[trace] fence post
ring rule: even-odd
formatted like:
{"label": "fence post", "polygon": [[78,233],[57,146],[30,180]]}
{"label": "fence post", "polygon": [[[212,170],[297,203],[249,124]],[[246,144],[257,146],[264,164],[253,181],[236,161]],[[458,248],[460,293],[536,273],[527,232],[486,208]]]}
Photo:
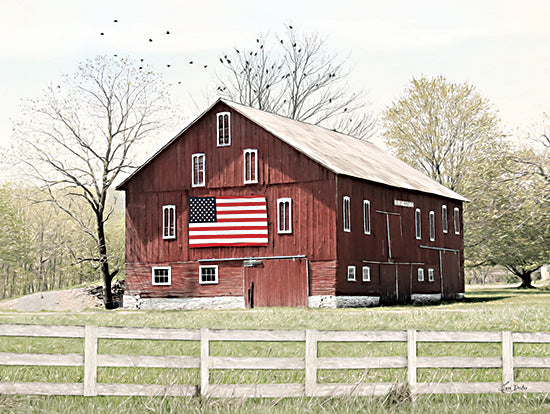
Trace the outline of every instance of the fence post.
{"label": "fence post", "polygon": [[408,383],[411,393],[414,394],[416,390],[417,376],[416,368],[417,362],[417,330],[411,329],[407,331],[407,353],[408,375]]}
{"label": "fence post", "polygon": [[305,396],[314,396],[316,392],[317,380],[317,359],[318,347],[317,330],[306,330],[305,355]]}
{"label": "fence post", "polygon": [[502,355],[503,377],[503,384],[502,389],[504,393],[506,389],[512,389],[514,380],[513,365],[513,347],[512,332],[508,331],[502,331]]}
{"label": "fence post", "polygon": [[210,363],[209,358],[209,328],[201,328],[200,333],[200,372],[201,381],[200,390],[200,395],[204,396],[207,394],[209,385],[209,367]]}
{"label": "fence post", "polygon": [[85,326],[85,339],[84,362],[84,396],[96,396],[97,371],[98,331],[98,326]]}

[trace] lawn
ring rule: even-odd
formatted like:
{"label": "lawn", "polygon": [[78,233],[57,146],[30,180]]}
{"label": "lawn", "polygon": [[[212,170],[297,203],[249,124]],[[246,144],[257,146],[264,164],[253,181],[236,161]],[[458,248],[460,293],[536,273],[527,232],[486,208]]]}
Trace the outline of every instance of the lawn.
{"label": "lawn", "polygon": [[[79,313],[28,313],[0,312],[0,323],[45,324],[227,329],[307,329],[330,330],[397,330],[412,329],[425,330],[518,331],[548,331],[550,316],[550,291],[503,288],[481,289],[468,289],[465,301],[431,305],[399,306],[359,309],[310,309],[276,308],[224,311],[113,311],[95,310]],[[375,398],[327,398],[239,399],[104,397],[30,397],[0,396],[0,412],[114,412],[119,413],[220,412],[404,412],[408,413],[451,412],[550,412],[549,396],[537,394],[419,396],[413,403],[399,390],[385,397]],[[198,383],[198,372],[123,368],[104,368],[97,373],[101,382],[165,382]],[[198,343],[189,342],[184,347],[178,342],[99,340],[99,353],[128,353],[172,355],[198,355]],[[261,344],[238,342],[230,345],[212,343],[212,354],[230,356],[303,356],[303,343],[267,343]],[[82,352],[83,340],[60,340],[0,338],[0,349],[4,352]],[[344,347],[325,342],[319,348],[319,356],[355,356],[406,355],[406,345],[400,343],[372,344],[368,343],[350,344]],[[38,381],[44,375],[51,381],[80,381],[82,374],[79,368],[38,368],[3,367],[0,372],[0,380]],[[303,382],[303,371],[277,371],[260,375],[256,372],[220,370],[212,373],[212,381],[219,383],[244,382]],[[467,344],[421,345],[418,349],[418,356],[451,356],[455,355],[498,356],[500,351],[498,344]],[[418,370],[419,381],[498,381],[501,370]],[[355,382],[364,379],[366,372],[357,370],[325,370],[319,372],[319,382]],[[402,381],[407,371],[397,370],[371,370],[368,381]],[[514,348],[517,356],[550,356],[550,346],[525,344]],[[550,381],[548,370],[524,370],[516,373],[520,381]]]}

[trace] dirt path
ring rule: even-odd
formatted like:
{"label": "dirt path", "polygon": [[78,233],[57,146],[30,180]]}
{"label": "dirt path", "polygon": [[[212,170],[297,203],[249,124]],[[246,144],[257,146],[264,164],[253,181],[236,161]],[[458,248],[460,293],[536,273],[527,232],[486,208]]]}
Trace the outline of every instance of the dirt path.
{"label": "dirt path", "polygon": [[40,292],[19,298],[7,300],[0,303],[0,309],[7,309],[22,312],[53,311],[65,311],[80,312],[88,308],[100,307],[102,304],[98,298],[90,294],[88,288],[79,288],[75,289],[58,291]]}

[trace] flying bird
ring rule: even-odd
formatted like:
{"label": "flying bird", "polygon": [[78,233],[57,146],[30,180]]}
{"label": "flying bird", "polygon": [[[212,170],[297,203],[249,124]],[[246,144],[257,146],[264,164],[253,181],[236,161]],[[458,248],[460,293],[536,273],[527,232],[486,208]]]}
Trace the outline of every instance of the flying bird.
{"label": "flying bird", "polygon": [[149,42],[153,42],[154,41],[150,38],[149,37]]}
{"label": "flying bird", "polygon": [[189,61],[189,64],[193,64],[193,61]]}
{"label": "flying bird", "polygon": [[112,21],[116,23],[119,21],[116,19],[115,19]]}
{"label": "flying bird", "polygon": [[209,65],[204,65],[204,68],[207,68],[208,66]]}
{"label": "flying bird", "polygon": [[292,24],[291,26],[290,24],[289,27],[292,31],[293,27]]}
{"label": "flying bird", "polygon": [[99,34],[103,36],[104,34],[104,32],[102,32]]}
{"label": "flying bird", "polygon": [[169,35],[170,33],[170,31],[166,31],[166,34]]}
{"label": "flying bird", "polygon": [[168,69],[171,65],[169,64],[167,64]]}

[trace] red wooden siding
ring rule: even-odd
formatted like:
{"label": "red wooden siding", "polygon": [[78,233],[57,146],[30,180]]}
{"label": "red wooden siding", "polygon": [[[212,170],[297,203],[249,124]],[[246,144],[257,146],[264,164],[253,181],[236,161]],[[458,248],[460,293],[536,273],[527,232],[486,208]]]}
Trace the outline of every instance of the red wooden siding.
{"label": "red wooden siding", "polygon": [[[128,294],[140,294],[145,297],[201,297],[246,295],[249,283],[254,280],[260,287],[256,304],[303,306],[309,296],[329,295],[380,296],[386,301],[405,300],[415,293],[442,293],[451,296],[464,291],[462,225],[459,236],[454,233],[453,211],[456,206],[462,211],[462,202],[441,197],[387,186],[333,173],[232,109],[220,102],[193,124],[127,182],[123,185],[127,194],[126,223],[126,250]],[[268,217],[268,247],[230,247],[188,248],[189,197],[222,196],[245,196],[266,195]],[[277,234],[277,202],[278,198],[290,198],[292,202],[292,234]],[[231,112],[231,146],[217,147],[216,116],[217,112]],[[162,205],[176,205],[176,239],[162,239]],[[244,152],[247,148],[257,150],[257,183],[244,184]],[[205,187],[192,187],[192,156],[195,152],[205,154]],[[199,285],[199,261],[218,264],[219,283],[214,285]],[[173,283],[169,286],[151,286],[151,266],[171,265]],[[259,268],[243,268],[243,257],[307,256],[299,265],[287,260],[265,260]],[[351,232],[343,232],[343,196],[349,196],[351,201]],[[370,200],[371,234],[363,234],[363,200]],[[415,239],[415,208],[421,208],[422,239]],[[435,211],[436,239],[429,241],[429,211]],[[441,208],[444,203],[448,208],[448,233],[442,231]],[[356,266],[356,281],[347,281],[347,266]],[[362,281],[362,266],[370,266],[371,281]],[[417,276],[419,266],[425,269],[425,282],[418,282]],[[428,282],[428,268],[434,268],[434,282]],[[396,200],[412,203],[414,208],[394,204]],[[270,295],[264,296],[266,280],[271,287]],[[226,258],[238,260],[216,262],[211,260]],[[305,275],[309,275],[309,284],[304,285]]]}
{"label": "red wooden siding", "polygon": [[138,294],[143,298],[157,298],[164,297],[169,298],[202,297],[235,296],[243,297],[243,282],[242,263],[232,262],[222,264],[218,263],[219,283],[203,285],[199,284],[199,264],[195,262],[178,263],[159,263],[154,266],[171,266],[171,284],[164,286],[152,285],[152,274],[151,265],[147,263],[140,264],[136,263],[126,264],[126,286],[125,294],[130,295]]}
{"label": "red wooden siding", "polygon": [[[463,243],[462,234],[456,235],[454,231],[452,210],[456,207],[460,208],[462,218],[462,207],[460,202],[431,195],[392,188],[374,183],[370,183],[348,177],[339,177],[337,194],[337,239],[339,263],[336,292],[343,295],[370,294],[378,289],[376,282],[380,283],[380,290],[384,291],[393,286],[392,296],[397,299],[397,294],[408,296],[413,293],[441,293],[439,249],[450,249],[460,251],[453,254],[457,264],[452,268],[448,265],[447,278],[451,280],[447,290],[451,293],[463,292],[463,259],[462,255]],[[395,284],[395,266],[391,265],[392,270],[382,268],[378,275],[371,271],[371,282],[360,283],[347,281],[347,266],[355,265],[359,276],[360,265],[374,263],[401,263],[408,264],[423,263],[420,267],[425,268],[425,282],[417,282],[417,273],[411,274],[409,264],[409,270],[400,267],[398,273],[401,286]],[[343,196],[349,196],[351,201],[351,232],[343,232]],[[371,222],[371,235],[363,233],[363,200],[370,200]],[[422,237],[418,241],[415,236],[415,208],[421,208],[421,217]],[[435,241],[429,241],[429,211],[435,212]],[[447,204],[448,214],[448,233],[443,233],[441,206]],[[428,268],[433,268],[436,275],[433,282],[428,282]],[[395,200],[413,203],[414,207],[406,207],[395,205]],[[405,291],[404,284],[407,279],[410,288]],[[388,244],[391,243],[392,256],[390,258]],[[396,292],[396,285],[400,291]]]}

